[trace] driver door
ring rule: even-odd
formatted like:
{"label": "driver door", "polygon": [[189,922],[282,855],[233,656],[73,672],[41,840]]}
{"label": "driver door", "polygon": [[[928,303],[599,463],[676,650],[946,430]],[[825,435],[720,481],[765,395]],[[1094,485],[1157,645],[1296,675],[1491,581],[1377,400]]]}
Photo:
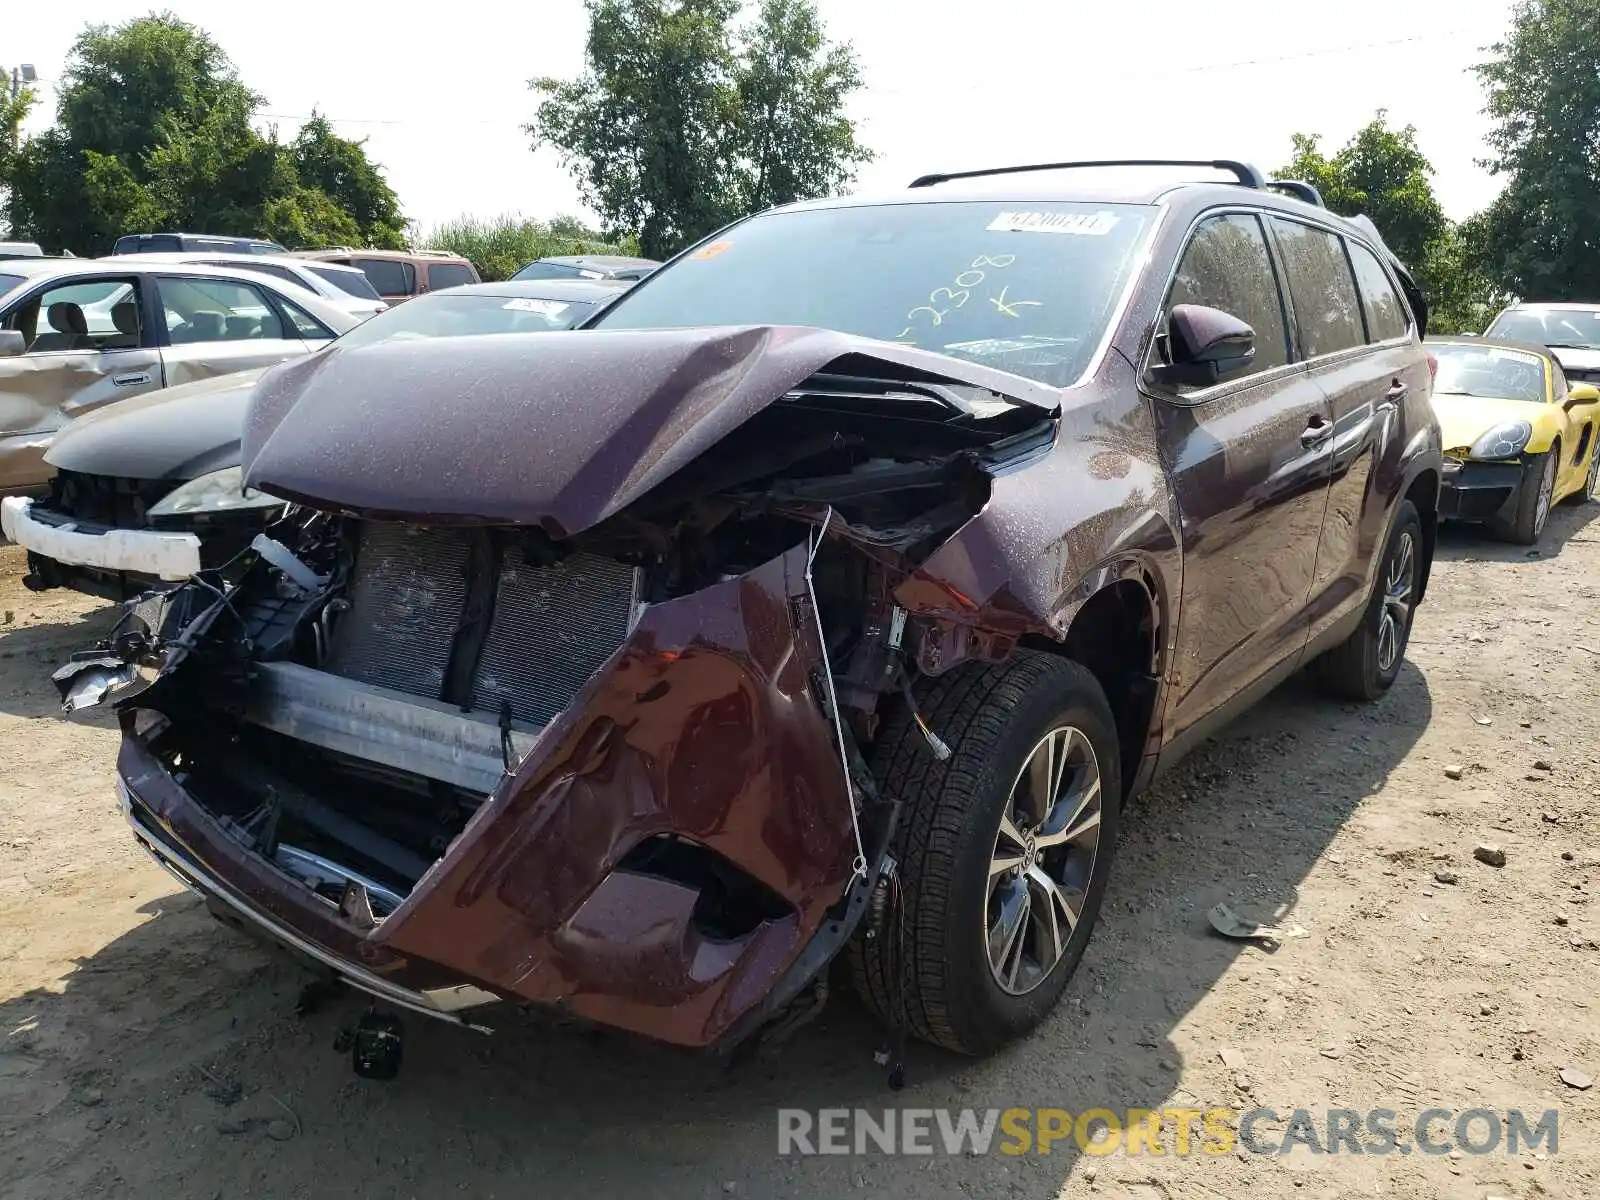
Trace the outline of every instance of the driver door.
{"label": "driver door", "polygon": [[[0,315],[0,327],[21,331],[28,346],[21,356],[0,359],[0,491],[32,490],[47,484],[53,472],[42,460],[56,432],[74,417],[114,401],[163,387],[162,363],[145,306],[146,297],[139,278],[110,274],[42,284],[15,300]],[[56,328],[49,319],[54,305],[58,322],[67,328]]]}

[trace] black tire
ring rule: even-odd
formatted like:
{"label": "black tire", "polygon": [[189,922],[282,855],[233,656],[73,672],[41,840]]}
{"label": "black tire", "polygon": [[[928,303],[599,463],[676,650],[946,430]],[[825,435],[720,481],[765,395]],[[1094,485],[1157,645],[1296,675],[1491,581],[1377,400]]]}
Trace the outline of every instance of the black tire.
{"label": "black tire", "polygon": [[[1325,690],[1341,699],[1372,702],[1384,694],[1398,676],[1414,618],[1415,598],[1421,591],[1424,548],[1420,516],[1411,501],[1401,500],[1375,573],[1374,585],[1361,625],[1342,643],[1321,655],[1312,665],[1311,674]],[[1409,600],[1403,621],[1396,620],[1395,645],[1392,661],[1385,662],[1384,635],[1385,608],[1395,618],[1395,610],[1387,603],[1391,583],[1408,538],[1410,547]]]}
{"label": "black tire", "polygon": [[[917,697],[923,718],[953,752],[946,762],[938,762],[908,712],[894,715],[874,749],[872,767],[883,788],[904,803],[893,851],[899,863],[899,900],[880,938],[855,938],[848,954],[854,985],[872,1011],[889,1024],[903,1006],[908,1032],[961,1054],[986,1054],[1035,1027],[1058,1002],[1089,941],[1109,875],[1121,795],[1119,746],[1110,707],[1096,679],[1080,664],[1044,653],[1020,651],[1004,663],[961,667],[933,681]],[[991,962],[985,936],[1000,820],[1012,807],[1012,788],[1031,753],[1050,732],[1067,727],[1079,730],[1092,751],[1100,778],[1098,842],[1087,864],[1076,858],[1082,905],[1059,958],[1024,995],[1004,991]],[[1026,917],[1020,924],[1024,941],[1036,932]],[[1027,879],[1001,883],[1031,893]],[[1047,871],[1051,849],[1036,860]],[[1026,862],[1035,854],[1030,832]]]}
{"label": "black tire", "polygon": [[1548,519],[1559,457],[1559,442],[1543,454],[1530,456],[1528,468],[1517,494],[1515,511],[1510,519],[1492,519],[1487,524],[1490,531],[1498,538],[1518,545],[1533,546],[1539,541]]}

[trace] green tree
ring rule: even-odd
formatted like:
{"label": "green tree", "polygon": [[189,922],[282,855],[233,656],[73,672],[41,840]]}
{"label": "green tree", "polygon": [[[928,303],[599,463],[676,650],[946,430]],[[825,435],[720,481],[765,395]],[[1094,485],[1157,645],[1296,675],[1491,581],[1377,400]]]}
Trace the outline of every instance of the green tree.
{"label": "green tree", "polygon": [[590,22],[585,71],[576,80],[536,79],[530,85],[542,98],[528,130],[535,148],[548,145],[558,150],[608,237],[635,236],[644,254],[661,258],[732,219],[770,204],[825,194],[853,178],[855,167],[870,158],[843,112],[844,102],[861,81],[853,50],[828,43],[811,0],[763,0],[751,23],[735,31],[740,0],[585,0]]}
{"label": "green tree", "polygon": [[[291,146],[295,173],[302,188],[319,192],[323,200],[307,200],[306,207],[327,209],[329,205],[345,214],[356,232],[350,243],[397,250],[405,245],[405,224],[396,195],[379,168],[368,159],[362,142],[337,137],[326,118],[315,112],[300,130]],[[336,242],[316,241],[313,245],[340,244]]]}
{"label": "green tree", "polygon": [[1381,111],[1332,156],[1322,153],[1317,135],[1297,134],[1292,137],[1293,155],[1279,175],[1315,184],[1330,210],[1348,216],[1364,214],[1375,223],[1389,247],[1412,271],[1430,303],[1430,328],[1445,331],[1481,331],[1502,299],[1485,271],[1480,251],[1484,223],[1477,219],[1457,227],[1447,219],[1432,189],[1432,165],[1418,146],[1415,127],[1390,128],[1385,110]]}
{"label": "green tree", "polygon": [[738,121],[736,141],[740,154],[736,184],[737,205],[742,213],[833,193],[854,178],[856,168],[873,158],[871,152],[856,141],[853,123],[843,114],[846,101],[863,83],[853,48],[829,44],[812,0],[763,0],[754,21],[740,33],[741,50],[735,77]]}
{"label": "green tree", "polygon": [[1417,145],[1414,125],[1397,130],[1388,127],[1386,111],[1382,110],[1330,158],[1320,153],[1318,135],[1296,134],[1292,139],[1294,154],[1282,173],[1283,177],[1307,180],[1319,188],[1328,207],[1343,215],[1364,214],[1374,222],[1395,254],[1415,271],[1426,259],[1430,246],[1442,236],[1448,223],[1431,185],[1432,166]]}
{"label": "green tree", "polygon": [[21,141],[20,128],[36,101],[34,89],[23,87],[13,96],[6,89],[0,89],[0,216],[9,234],[14,224],[11,212],[11,193],[20,153]]}
{"label": "green tree", "polygon": [[1600,300],[1600,75],[1594,68],[1600,52],[1600,5],[1591,0],[1523,0],[1514,9],[1509,37],[1491,48],[1494,57],[1475,68],[1487,90],[1487,113],[1493,121],[1486,167],[1507,179],[1505,189],[1485,214],[1485,253],[1496,283],[1527,300]]}
{"label": "green tree", "polygon": [[90,26],[77,38],[62,74],[55,127],[23,143],[0,180],[9,183],[12,227],[50,246],[85,254],[103,253],[123,233],[175,228],[241,235],[281,234],[292,245],[322,245],[334,240],[400,245],[402,224],[392,192],[358,144],[339,138],[318,118],[288,147],[257,133],[250,123],[262,99],[240,81],[223,51],[205,32],[166,13],[111,26]]}

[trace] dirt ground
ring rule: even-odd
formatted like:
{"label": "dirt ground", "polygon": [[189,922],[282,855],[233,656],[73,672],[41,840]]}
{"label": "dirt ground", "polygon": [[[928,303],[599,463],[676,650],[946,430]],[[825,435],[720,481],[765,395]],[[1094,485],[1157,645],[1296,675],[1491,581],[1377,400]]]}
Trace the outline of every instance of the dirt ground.
{"label": "dirt ground", "polygon": [[[1376,707],[1334,705],[1291,683],[1165,780],[1130,812],[1103,922],[1063,1006],[1034,1037],[985,1063],[914,1049],[908,1090],[891,1094],[871,1057],[880,1037],[845,992],[777,1060],[731,1069],[673,1051],[535,1021],[488,1038],[412,1018],[399,1081],[359,1081],[330,1046],[358,1001],[297,1018],[298,967],[219,924],[132,844],[111,787],[115,734],[107,719],[61,719],[47,673],[106,627],[108,611],[71,594],[24,592],[18,551],[0,547],[0,1194],[8,1200],[106,1196],[161,1200],[261,1197],[787,1196],[1264,1197],[1600,1197],[1600,1090],[1565,1086],[1564,1067],[1600,1076],[1600,738],[1600,506],[1558,509],[1537,555],[1448,530],[1399,685]],[[1561,1111],[1559,1152],[1488,1155],[1087,1156],[1060,1142],[1051,1155],[779,1157],[777,1108],[1255,1107],[1387,1107],[1405,1123],[1425,1108]],[[1204,914],[1219,900],[1259,915],[1284,912],[1310,934],[1271,951],[1211,934]],[[1474,861],[1475,844],[1502,843],[1504,868]]]}

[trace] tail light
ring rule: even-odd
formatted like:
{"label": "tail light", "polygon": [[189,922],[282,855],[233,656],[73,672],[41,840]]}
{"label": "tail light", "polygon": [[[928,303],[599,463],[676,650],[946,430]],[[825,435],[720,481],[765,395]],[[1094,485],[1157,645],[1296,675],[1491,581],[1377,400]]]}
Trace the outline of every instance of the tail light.
{"label": "tail light", "polygon": [[1429,351],[1426,355],[1427,364],[1430,374],[1430,380],[1435,380],[1439,363],[1437,357]]}

